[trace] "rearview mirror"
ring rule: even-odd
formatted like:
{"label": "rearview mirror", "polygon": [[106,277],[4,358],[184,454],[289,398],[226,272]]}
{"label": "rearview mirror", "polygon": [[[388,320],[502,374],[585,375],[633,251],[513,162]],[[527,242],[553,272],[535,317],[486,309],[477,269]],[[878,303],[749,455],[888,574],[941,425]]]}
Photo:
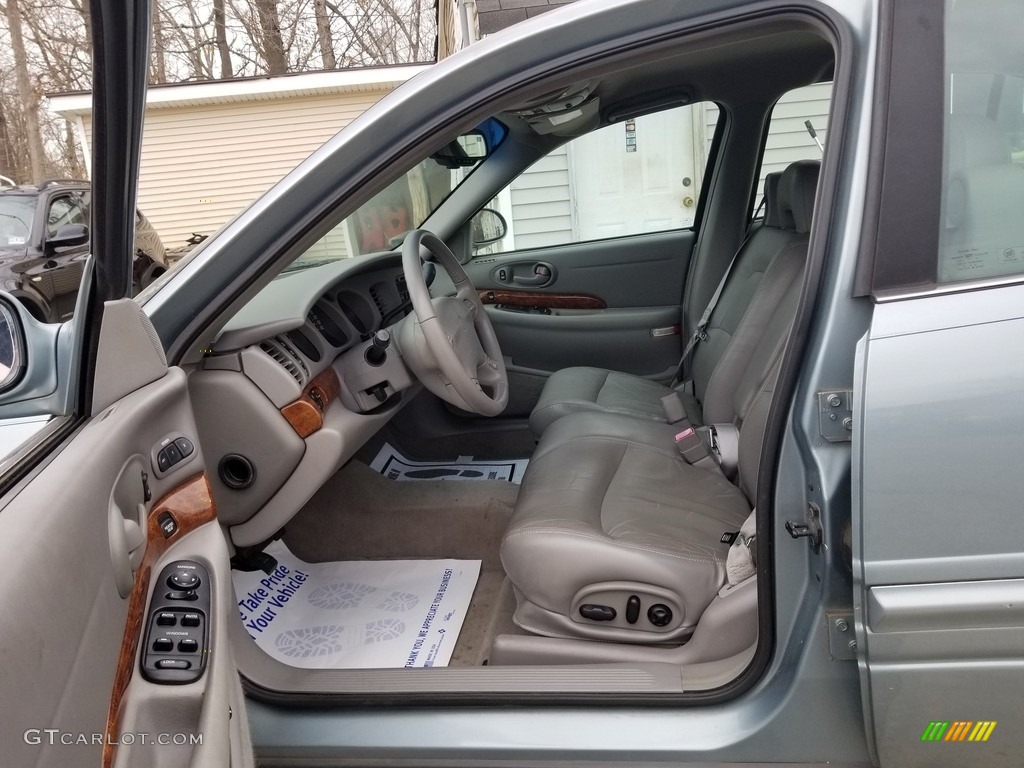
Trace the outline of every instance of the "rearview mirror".
{"label": "rearview mirror", "polygon": [[444,147],[431,155],[431,158],[444,167],[452,169],[472,167],[487,156],[488,152],[487,142],[482,131],[476,130],[461,135]]}
{"label": "rearview mirror", "polygon": [[508,231],[507,222],[501,213],[494,209],[484,208],[477,213],[471,221],[472,242],[474,247],[480,247],[503,239]]}
{"label": "rearview mirror", "polygon": [[48,249],[53,250],[60,248],[82,245],[88,242],[89,238],[89,230],[87,226],[83,224],[72,223],[62,225],[53,236],[48,239],[46,245]]}

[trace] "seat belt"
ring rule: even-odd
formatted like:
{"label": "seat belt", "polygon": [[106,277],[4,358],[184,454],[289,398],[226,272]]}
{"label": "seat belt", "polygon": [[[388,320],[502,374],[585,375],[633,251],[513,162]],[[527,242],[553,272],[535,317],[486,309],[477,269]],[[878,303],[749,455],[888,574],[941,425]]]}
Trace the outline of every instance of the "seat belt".
{"label": "seat belt", "polygon": [[670,386],[674,388],[680,383],[688,360],[698,342],[706,339],[706,328],[713,312],[723,292],[734,265],[741,251],[746,244],[746,239],[740,249],[736,251],[709,302],[697,323],[693,333],[689,338],[671,382]]}
{"label": "seat belt", "polygon": [[[711,298],[686,345],[672,379],[670,386],[674,388],[682,382],[682,378],[688,359],[698,342],[706,339],[706,327],[717,304],[720,299],[733,268],[739,256],[753,236],[764,225],[754,226],[753,220],[740,247],[736,250]],[[763,198],[757,211],[766,203]]]}

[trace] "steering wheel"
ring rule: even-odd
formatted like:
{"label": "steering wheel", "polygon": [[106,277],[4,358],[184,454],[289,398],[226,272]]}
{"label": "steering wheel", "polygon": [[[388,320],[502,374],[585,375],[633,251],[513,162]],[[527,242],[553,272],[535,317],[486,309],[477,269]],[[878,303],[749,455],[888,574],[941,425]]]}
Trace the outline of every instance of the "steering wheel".
{"label": "steering wheel", "polygon": [[[463,267],[441,239],[427,230],[416,230],[406,236],[403,246],[403,270],[414,313],[404,319],[398,331],[399,348],[408,365],[430,391],[459,408],[485,416],[496,416],[504,410],[508,399],[508,379],[503,359],[492,324],[477,293]],[[431,298],[422,269],[421,248],[425,248],[449,275],[456,289],[456,296]]]}

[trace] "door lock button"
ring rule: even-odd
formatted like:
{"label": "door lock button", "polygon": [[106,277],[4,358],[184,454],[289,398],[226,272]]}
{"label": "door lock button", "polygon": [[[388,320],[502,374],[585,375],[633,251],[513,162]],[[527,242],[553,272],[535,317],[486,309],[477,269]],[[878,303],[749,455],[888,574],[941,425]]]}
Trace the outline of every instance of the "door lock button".
{"label": "door lock button", "polygon": [[166,670],[187,670],[191,668],[191,662],[183,659],[161,659],[156,662],[157,669]]}

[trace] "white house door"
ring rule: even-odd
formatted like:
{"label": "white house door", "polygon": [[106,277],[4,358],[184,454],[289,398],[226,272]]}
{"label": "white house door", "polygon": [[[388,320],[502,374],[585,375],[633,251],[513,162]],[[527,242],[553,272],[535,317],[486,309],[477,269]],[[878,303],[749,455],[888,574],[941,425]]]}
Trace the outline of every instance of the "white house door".
{"label": "white house door", "polygon": [[569,145],[576,203],[577,240],[584,241],[688,227],[693,223],[699,182],[694,163],[695,148],[692,112],[693,107],[686,106],[623,121],[575,140]]}

